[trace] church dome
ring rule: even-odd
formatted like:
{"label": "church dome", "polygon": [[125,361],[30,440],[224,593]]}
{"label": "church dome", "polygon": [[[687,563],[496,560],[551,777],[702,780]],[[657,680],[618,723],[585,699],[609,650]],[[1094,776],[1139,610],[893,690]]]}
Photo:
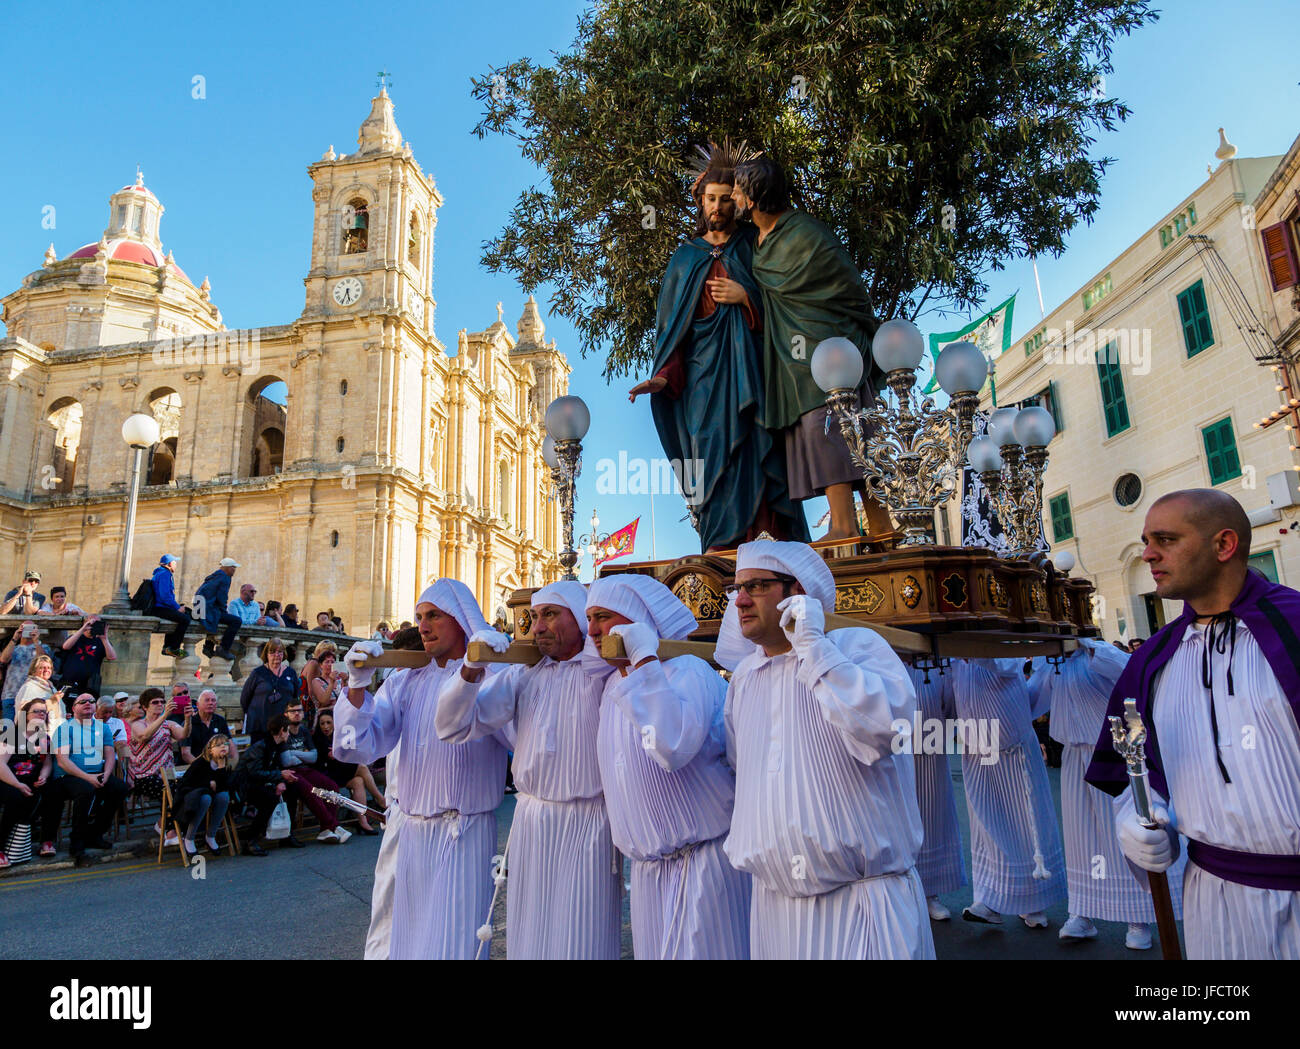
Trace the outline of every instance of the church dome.
{"label": "church dome", "polygon": [[[108,259],[126,261],[157,268],[164,264],[164,260],[155,249],[146,244],[133,240],[120,239],[109,242]],[[69,259],[94,258],[99,250],[99,242],[93,242],[80,248],[65,257]],[[187,274],[174,261],[169,265],[176,274],[189,281]]]}

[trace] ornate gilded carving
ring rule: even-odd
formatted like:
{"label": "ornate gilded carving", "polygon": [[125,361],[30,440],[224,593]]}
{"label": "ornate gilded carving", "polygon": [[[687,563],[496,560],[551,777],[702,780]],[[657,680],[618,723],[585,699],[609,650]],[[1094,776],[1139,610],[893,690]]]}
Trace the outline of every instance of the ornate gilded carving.
{"label": "ornate gilded carving", "polygon": [[954,572],[942,581],[943,595],[945,601],[954,608],[961,608],[965,606],[968,598],[967,587],[965,578]]}
{"label": "ornate gilded carving", "polygon": [[899,591],[899,596],[905,606],[909,609],[915,609],[919,603],[922,595],[922,589],[916,577],[910,574],[904,577],[902,585]]}
{"label": "ornate gilded carving", "polygon": [[836,587],[836,612],[862,611],[871,614],[875,613],[885,601],[886,593],[873,581],[868,579],[858,583]]}
{"label": "ornate gilded carving", "polygon": [[672,593],[688,607],[697,620],[709,620],[720,619],[726,607],[726,598],[695,572],[690,572],[683,576],[672,588]]}
{"label": "ornate gilded carving", "polygon": [[1033,581],[1030,586],[1030,591],[1031,605],[1034,612],[1046,614],[1048,610],[1046,588],[1041,582]]}
{"label": "ornate gilded carving", "polygon": [[517,637],[523,637],[530,633],[532,624],[532,618],[530,606],[523,606],[516,609],[516,613]]}
{"label": "ornate gilded carving", "polygon": [[992,572],[987,575],[989,601],[994,607],[1005,608],[1009,606],[1009,595],[1005,586]]}

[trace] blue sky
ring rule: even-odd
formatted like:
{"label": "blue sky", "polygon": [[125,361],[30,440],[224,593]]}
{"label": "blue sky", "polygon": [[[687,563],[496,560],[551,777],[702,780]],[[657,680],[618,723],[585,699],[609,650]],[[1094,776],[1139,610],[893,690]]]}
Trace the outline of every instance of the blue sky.
{"label": "blue sky", "polygon": [[[0,289],[15,289],[52,241],[60,257],[97,238],[106,224],[108,195],[134,178],[137,163],[165,206],[162,239],[194,281],[210,276],[213,296],[229,328],[287,323],[300,313],[310,249],[311,185],[305,169],[329,147],[351,153],[382,68],[390,72],[398,126],[446,199],[435,236],[436,333],[454,351],[457,329],[481,330],[495,320],[498,299],[512,328],[526,296],[508,277],[487,273],[479,264],[480,244],[499,229],[519,191],[538,177],[509,141],[471,135],[480,110],[468,94],[469,77],[520,56],[542,58],[571,44],[582,3],[560,0],[472,5],[399,1],[359,10],[354,4],[64,4],[56,21],[42,4],[7,5],[0,19],[0,98],[8,157],[0,181],[10,212],[0,250]],[[1178,0],[1151,26],[1118,43],[1106,91],[1127,101],[1135,113],[1117,132],[1100,136],[1094,151],[1117,158],[1104,181],[1099,220],[1073,233],[1064,257],[1038,261],[1048,313],[1203,179],[1222,124],[1243,157],[1284,153],[1296,135],[1300,90],[1295,64],[1270,58],[1271,35],[1293,22],[1294,5],[1277,0],[1252,0],[1227,9],[1208,0]],[[593,408],[576,519],[584,530],[594,504],[606,531],[642,516],[636,558],[650,557],[650,504],[646,496],[595,496],[596,462],[602,456],[654,457],[661,454],[646,401],[628,406],[625,380],[605,385],[598,360],[580,360],[569,324],[548,316],[548,330],[575,368],[570,385]],[[1040,316],[1028,261],[988,275],[990,307],[1018,289],[1015,337],[1035,328]],[[655,498],[656,552],[660,558],[699,551],[679,496]],[[963,316],[927,316],[926,331],[956,328]],[[42,229],[42,208],[56,206],[56,228]],[[192,77],[206,80],[206,99],[192,98]],[[825,510],[821,500],[808,505],[812,520]],[[537,293],[545,313],[547,290]]]}

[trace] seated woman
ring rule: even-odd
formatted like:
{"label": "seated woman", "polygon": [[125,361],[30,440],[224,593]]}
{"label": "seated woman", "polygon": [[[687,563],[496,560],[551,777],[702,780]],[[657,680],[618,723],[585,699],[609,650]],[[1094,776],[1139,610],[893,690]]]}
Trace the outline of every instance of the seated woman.
{"label": "seated woman", "polygon": [[289,702],[298,696],[300,688],[299,677],[287,661],[285,644],[278,639],[273,638],[264,643],[259,651],[262,663],[247,676],[241,692],[240,704],[245,716],[244,731],[254,738],[264,734],[270,718],[283,713]]}
{"label": "seated woman", "polygon": [[[169,710],[163,691],[158,688],[147,688],[141,695],[138,707],[131,710],[128,724],[131,752],[131,769],[134,780],[133,791],[153,799],[162,799],[162,770],[174,767],[172,744],[188,738],[191,730],[191,708],[186,698],[175,702],[175,712],[184,716],[182,724],[168,720]],[[164,843],[169,846],[178,844],[174,831],[167,831]],[[158,823],[154,828],[160,835],[164,831]]]}
{"label": "seated woman", "polygon": [[227,765],[230,744],[228,738],[220,733],[209,738],[201,755],[189,767],[177,785],[176,794],[176,808],[180,821],[185,827],[183,845],[189,855],[196,854],[195,832],[206,823],[205,843],[211,855],[218,855],[220,847],[211,832],[222,825],[229,803],[231,772]]}
{"label": "seated woman", "polygon": [[[334,717],[332,711],[322,711],[318,716],[314,739],[318,757],[316,768],[336,783],[348,790],[355,801],[366,804],[367,794],[375,800],[375,807],[382,811],[386,809],[386,803],[376,785],[368,766],[338,761],[333,756]],[[359,825],[362,835],[374,835],[378,833],[371,825],[367,816],[362,814],[359,819]]]}
{"label": "seated woman", "polygon": [[316,647],[311,658],[304,667],[302,678],[305,718],[310,724],[317,711],[331,709],[335,701],[334,667],[337,656],[337,649],[335,643],[328,641],[321,641]]}
{"label": "seated woman", "polygon": [[56,692],[52,682],[53,672],[53,659],[47,654],[42,654],[35,657],[31,664],[27,679],[19,687],[16,698],[16,704],[19,709],[33,700],[39,699],[43,702],[46,712],[47,732],[51,735],[66,718],[63,700],[66,691],[61,689]]}
{"label": "seated woman", "polygon": [[[0,820],[0,850],[6,845],[15,826],[32,822],[38,815],[40,819],[40,856],[53,856],[55,852],[54,840],[62,812],[62,806],[52,786],[54,764],[46,724],[47,710],[45,700],[33,699],[19,709],[16,730],[11,742],[7,733],[0,733],[0,806],[4,807]],[[0,869],[10,866],[10,859],[0,851]]]}

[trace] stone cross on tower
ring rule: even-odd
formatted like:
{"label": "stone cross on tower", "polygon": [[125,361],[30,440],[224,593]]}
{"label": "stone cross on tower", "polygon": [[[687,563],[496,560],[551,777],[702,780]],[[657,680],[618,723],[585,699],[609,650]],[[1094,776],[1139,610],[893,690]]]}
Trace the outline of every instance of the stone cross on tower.
{"label": "stone cross on tower", "polygon": [[381,90],[391,85],[391,75],[386,70],[377,72],[378,84]]}
{"label": "stone cross on tower", "polygon": [[498,323],[502,324],[505,322],[503,321],[504,309],[503,304],[500,300],[497,304],[498,318]]}

